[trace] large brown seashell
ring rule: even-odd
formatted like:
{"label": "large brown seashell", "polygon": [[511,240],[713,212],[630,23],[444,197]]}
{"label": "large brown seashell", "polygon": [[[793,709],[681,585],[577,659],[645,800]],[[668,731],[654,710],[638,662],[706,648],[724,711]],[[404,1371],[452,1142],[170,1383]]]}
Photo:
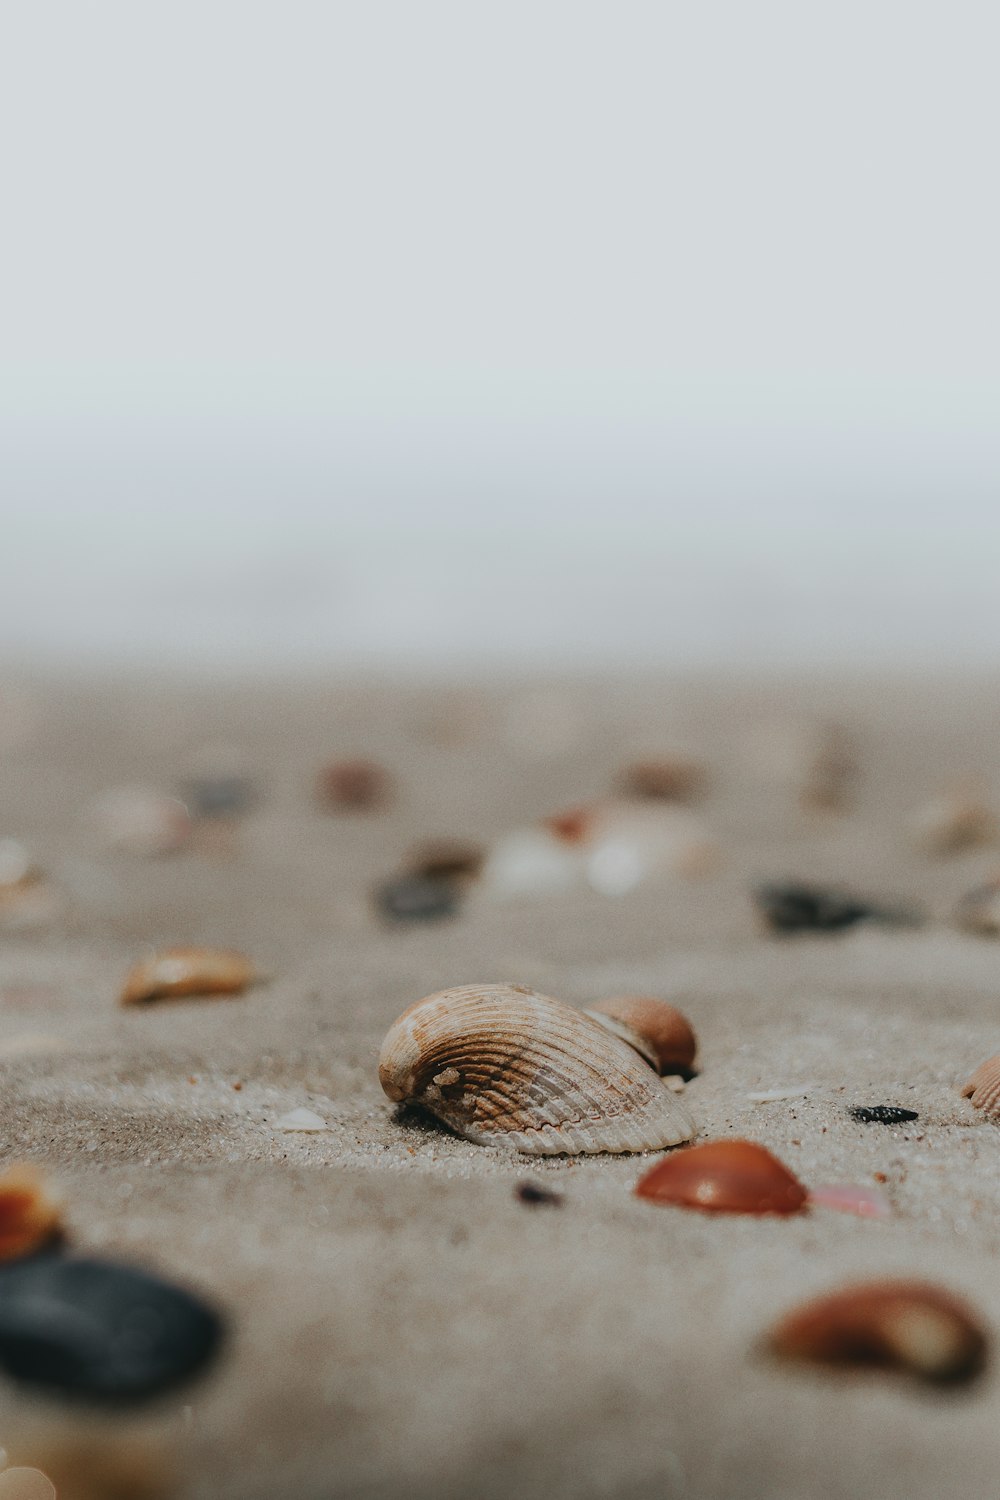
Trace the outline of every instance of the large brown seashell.
{"label": "large brown seashell", "polygon": [[719,1212],[790,1214],[801,1210],[807,1203],[807,1190],[778,1159],[757,1143],[739,1139],[709,1142],[677,1153],[659,1163],[639,1181],[635,1189],[636,1195],[658,1202]]}
{"label": "large brown seashell", "polygon": [[675,1074],[687,1075],[692,1071],[697,1049],[695,1034],[686,1017],[673,1006],[655,997],[625,995],[606,999],[587,1009],[602,1024],[613,1023],[610,1028],[641,1052],[662,1075]]}
{"label": "large brown seashell", "polygon": [[961,1091],[962,1097],[970,1098],[974,1107],[983,1111],[987,1118],[1000,1121],[1000,1053],[988,1059],[975,1070]]}
{"label": "large brown seashell", "polygon": [[61,1205],[50,1193],[41,1173],[29,1165],[16,1165],[0,1175],[0,1260],[12,1259],[30,1254],[62,1236]]}
{"label": "large brown seashell", "polygon": [[779,1355],[833,1364],[899,1369],[930,1381],[943,1382],[968,1378],[979,1372],[985,1363],[987,1342],[970,1309],[959,1299],[933,1285],[917,1281],[879,1281],[855,1285],[813,1300],[788,1314],[769,1335],[769,1347]]}
{"label": "large brown seashell", "polygon": [[255,967],[247,957],[237,951],[203,948],[178,948],[163,951],[137,964],[129,973],[121,997],[121,1004],[128,1005],[166,998],[179,998],[195,995],[235,994],[241,992],[258,977]]}
{"label": "large brown seashell", "polygon": [[436,993],[412,1005],[391,1027],[381,1049],[378,1076],[389,1099],[423,1106],[454,1131],[477,1144],[500,1146],[533,1154],[633,1152],[669,1147],[691,1138],[695,1130],[685,1108],[629,1046],[589,1016],[561,1002],[516,984],[467,985]]}

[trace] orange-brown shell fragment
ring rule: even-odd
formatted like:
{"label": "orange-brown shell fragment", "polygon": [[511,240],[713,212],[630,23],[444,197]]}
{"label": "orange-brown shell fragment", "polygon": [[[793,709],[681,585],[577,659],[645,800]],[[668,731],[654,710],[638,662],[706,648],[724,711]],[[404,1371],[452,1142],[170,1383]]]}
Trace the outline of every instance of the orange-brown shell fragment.
{"label": "orange-brown shell fragment", "polygon": [[697,1041],[690,1023],[682,1012],[666,1002],[654,997],[634,995],[609,997],[588,1008],[588,1013],[602,1021],[609,1020],[618,1024],[612,1029],[633,1045],[648,1059],[661,1075],[676,1074],[689,1075],[693,1068],[697,1050]]}
{"label": "orange-brown shell fragment", "polygon": [[985,1061],[973,1073],[961,1091],[962,1097],[970,1098],[974,1107],[982,1110],[986,1117],[992,1120],[1000,1120],[1000,1053]]}
{"label": "orange-brown shell fragment", "polygon": [[198,995],[239,994],[256,979],[256,969],[249,959],[237,951],[205,948],[177,948],[163,951],[137,964],[128,974],[120,1003],[127,1005]]}
{"label": "orange-brown shell fragment", "polygon": [[722,1140],[694,1146],[677,1152],[662,1161],[640,1179],[635,1189],[636,1195],[656,1202],[716,1212],[788,1214],[798,1212],[806,1206],[808,1195],[805,1188],[784,1164],[759,1144],[744,1140]]}
{"label": "orange-brown shell fragment", "polygon": [[959,1299],[933,1285],[917,1281],[879,1281],[854,1285],[815,1299],[788,1314],[769,1335],[769,1348],[781,1356],[839,1365],[897,1369],[930,1381],[943,1382],[967,1379],[980,1371],[985,1363],[987,1339],[970,1309]]}
{"label": "orange-brown shell fragment", "polygon": [[0,1260],[15,1259],[32,1253],[60,1237],[62,1233],[61,1206],[48,1190],[43,1175],[29,1165],[16,1165],[0,1175]]}
{"label": "orange-brown shell fragment", "polygon": [[628,795],[646,798],[675,801],[686,801],[701,795],[705,791],[708,779],[705,769],[698,761],[680,756],[669,756],[655,759],[649,758],[627,765],[620,770],[618,780],[623,791]]}

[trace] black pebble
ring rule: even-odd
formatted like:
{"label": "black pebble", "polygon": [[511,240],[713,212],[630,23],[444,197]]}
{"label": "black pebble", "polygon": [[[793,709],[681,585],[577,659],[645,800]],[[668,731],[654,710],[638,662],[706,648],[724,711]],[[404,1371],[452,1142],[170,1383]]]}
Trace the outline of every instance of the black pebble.
{"label": "black pebble", "polygon": [[421,876],[399,876],[385,882],[376,888],[374,895],[376,906],[382,915],[396,922],[434,920],[454,915],[458,911],[459,897],[453,885],[447,881]]}
{"label": "black pebble", "polygon": [[912,1121],[918,1119],[918,1112],[893,1106],[877,1105],[875,1106],[856,1106],[849,1108],[848,1113],[855,1120],[862,1123],[873,1123],[896,1124]]}
{"label": "black pebble", "polygon": [[246,777],[233,775],[190,778],[185,784],[185,797],[193,813],[199,817],[233,816],[247,811],[256,799],[252,783]]}
{"label": "black pebble", "polygon": [[526,1180],[515,1184],[515,1195],[520,1202],[531,1205],[545,1205],[558,1206],[562,1204],[563,1198],[562,1194],[542,1186],[532,1181]]}
{"label": "black pebble", "polygon": [[139,1402],[175,1386],[196,1373],[216,1353],[223,1327],[215,1313],[186,1292],[128,1265],[45,1253],[0,1269],[0,1365],[12,1378],[66,1395],[104,1403]]}
{"label": "black pebble", "polygon": [[919,914],[904,908],[884,907],[849,893],[795,882],[760,885],[754,892],[754,897],[767,924],[777,933],[812,931],[833,932],[843,930],[863,921],[873,921],[889,925],[917,925],[920,920]]}

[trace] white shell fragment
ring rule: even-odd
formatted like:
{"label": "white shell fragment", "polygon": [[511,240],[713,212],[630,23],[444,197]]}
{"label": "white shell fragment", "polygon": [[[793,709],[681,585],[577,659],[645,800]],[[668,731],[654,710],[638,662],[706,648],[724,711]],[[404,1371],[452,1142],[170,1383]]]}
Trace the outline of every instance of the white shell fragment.
{"label": "white shell fragment", "polygon": [[514,984],[468,985],[436,993],[416,1003],[393,1024],[383,1043],[379,1065],[381,1086],[391,1100],[423,1106],[458,1134],[476,1143],[536,1154],[637,1152],[674,1146],[693,1137],[694,1126],[684,1106],[634,1050],[591,1017],[559,1001]]}
{"label": "white shell fragment", "polygon": [[528,828],[514,831],[499,840],[487,858],[482,873],[482,885],[489,894],[501,898],[551,895],[571,890],[582,882],[582,862],[578,851],[566,847],[551,833],[543,829]]}
{"label": "white shell fragment", "polygon": [[289,1112],[276,1121],[274,1128],[285,1132],[312,1133],[324,1132],[330,1129],[327,1122],[315,1112],[305,1107],[299,1107]]}
{"label": "white shell fragment", "polygon": [[789,1100],[807,1096],[811,1090],[811,1085],[798,1085],[762,1091],[753,1091],[748,1093],[746,1097],[751,1103],[765,1103]]}

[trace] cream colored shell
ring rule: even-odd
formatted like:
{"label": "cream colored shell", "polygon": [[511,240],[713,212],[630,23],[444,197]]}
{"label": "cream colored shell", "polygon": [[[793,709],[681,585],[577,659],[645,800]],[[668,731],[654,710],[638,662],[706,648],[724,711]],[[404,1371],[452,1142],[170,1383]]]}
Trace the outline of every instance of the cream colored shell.
{"label": "cream colored shell", "polygon": [[423,1106],[458,1134],[474,1142],[535,1154],[636,1152],[673,1146],[691,1138],[695,1128],[684,1106],[632,1048],[591,1017],[559,1001],[514,984],[469,985],[438,992],[416,1003],[393,1024],[383,1043],[379,1065],[380,1084],[391,1100]]}
{"label": "cream colored shell", "polygon": [[1000,1054],[984,1062],[975,1070],[962,1090],[962,1097],[970,1097],[974,1107],[982,1110],[987,1117],[993,1120],[1000,1120]]}

